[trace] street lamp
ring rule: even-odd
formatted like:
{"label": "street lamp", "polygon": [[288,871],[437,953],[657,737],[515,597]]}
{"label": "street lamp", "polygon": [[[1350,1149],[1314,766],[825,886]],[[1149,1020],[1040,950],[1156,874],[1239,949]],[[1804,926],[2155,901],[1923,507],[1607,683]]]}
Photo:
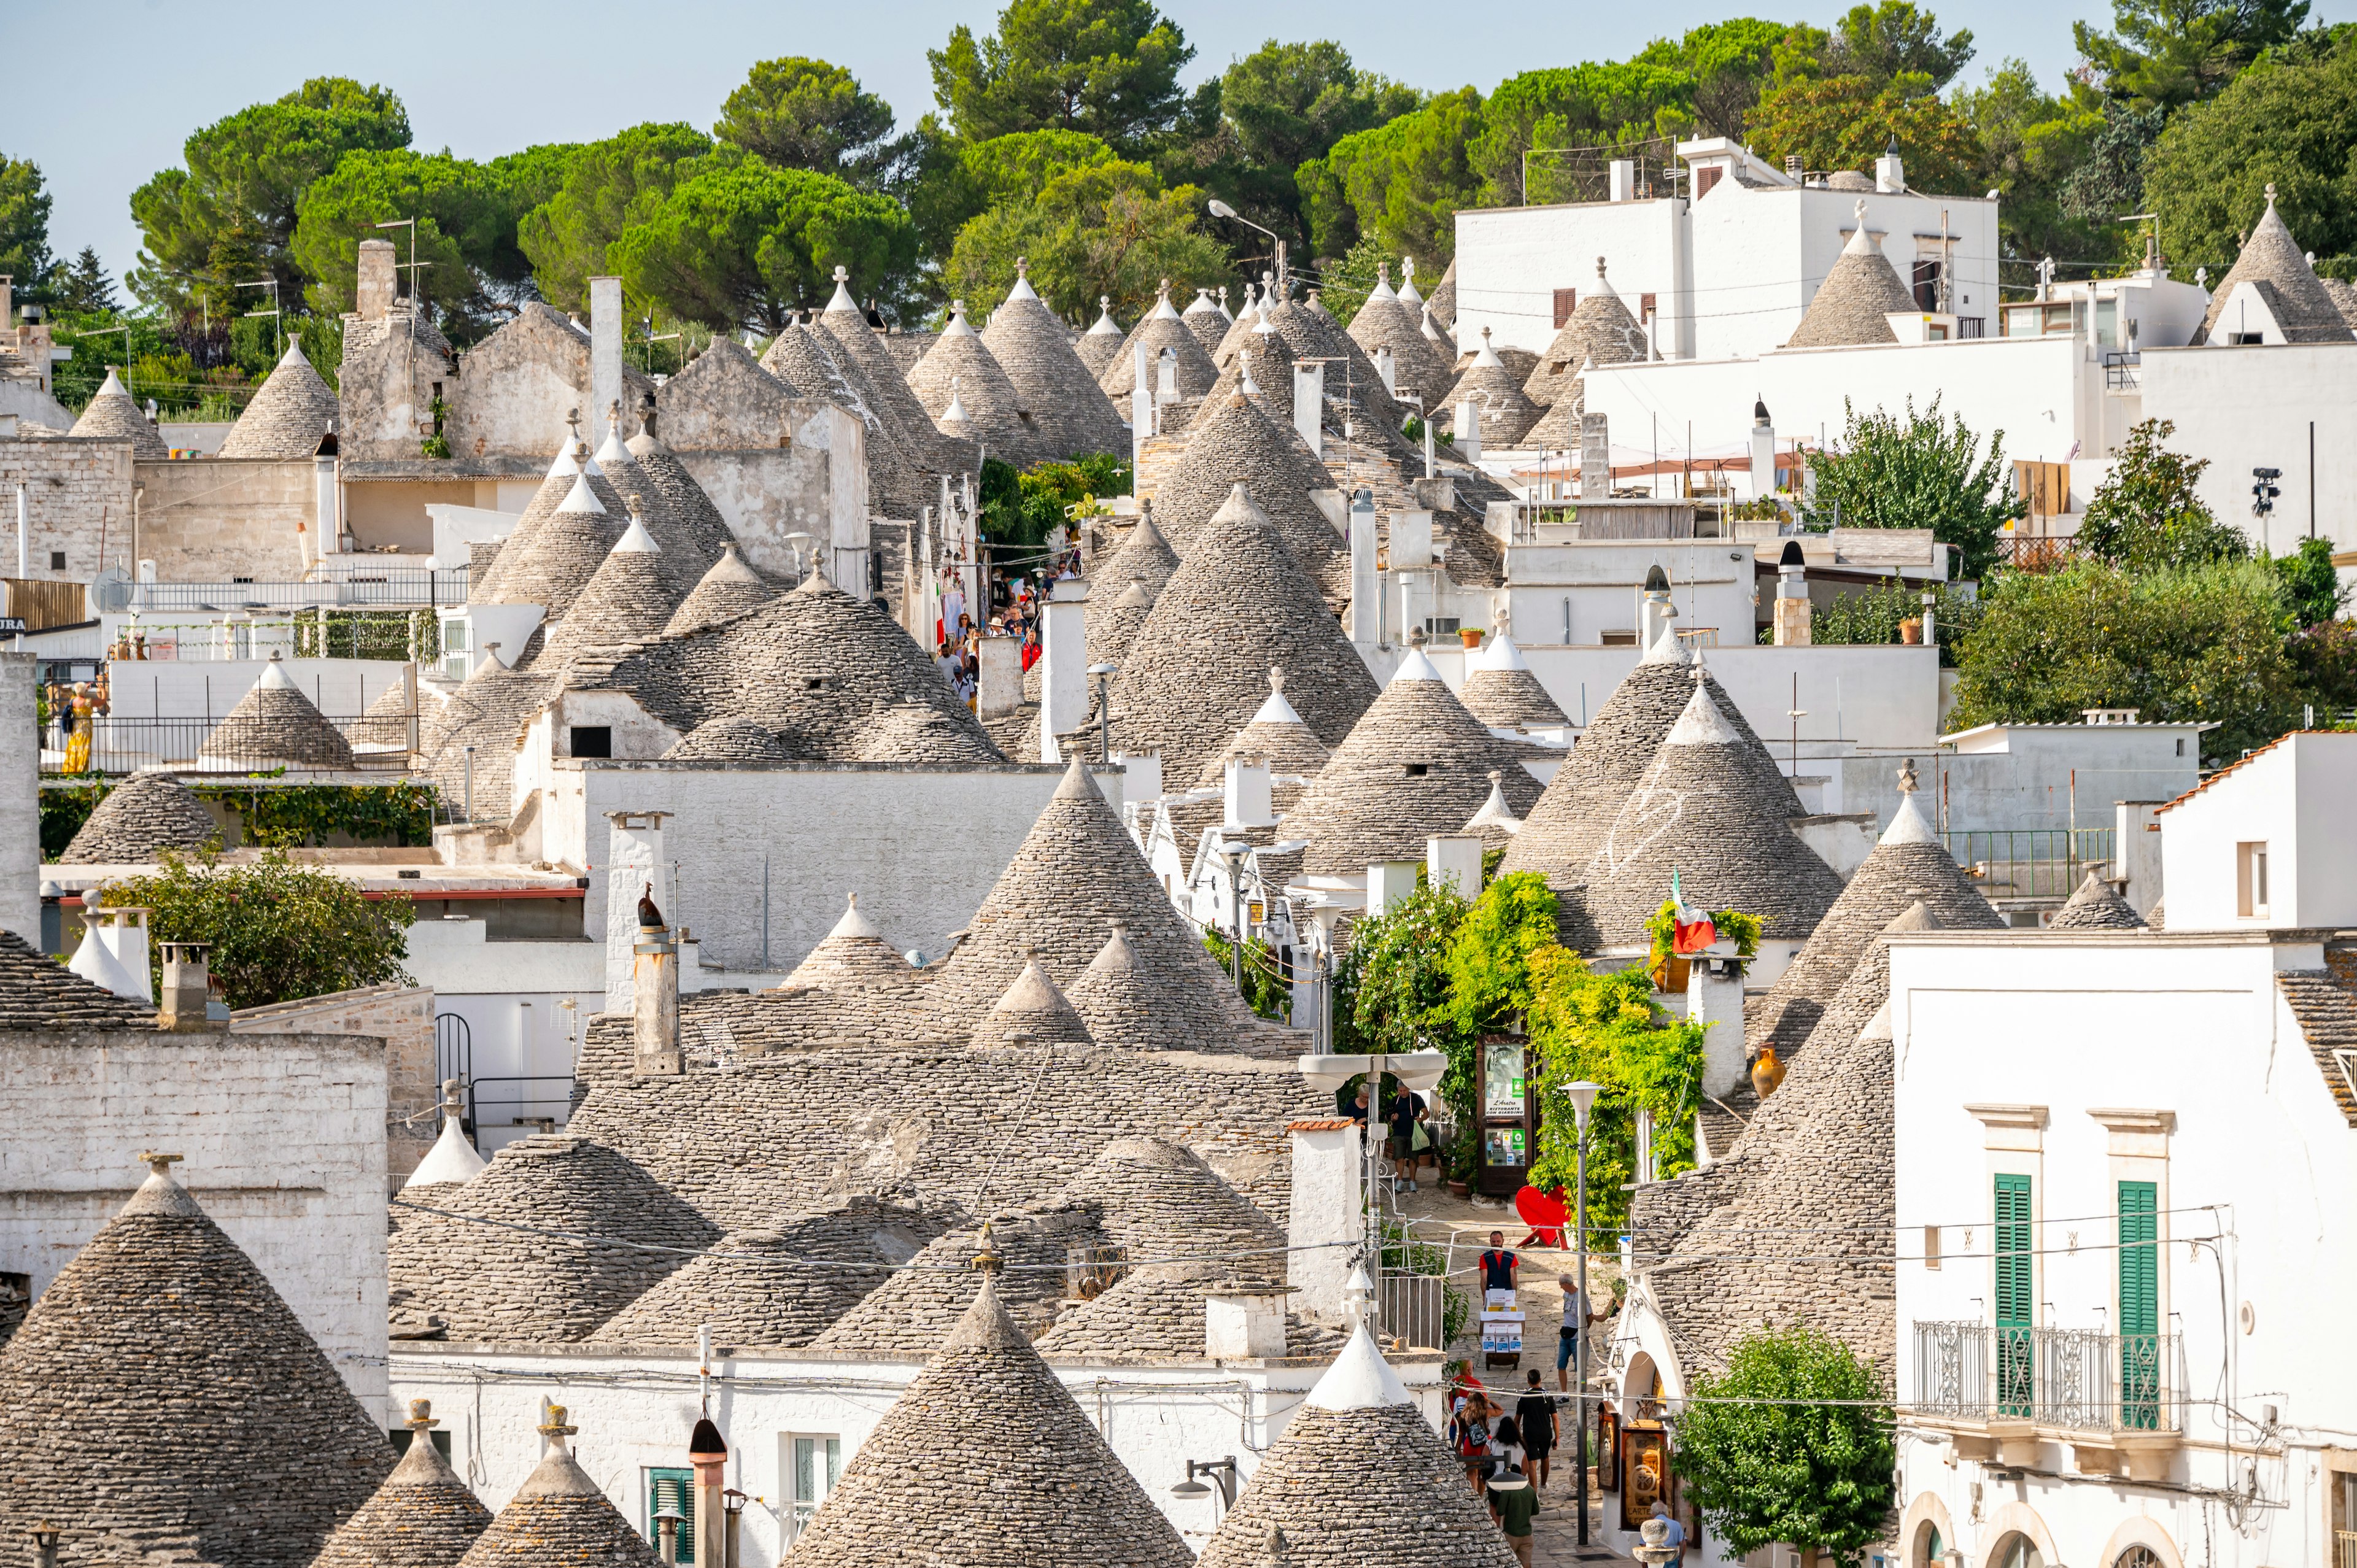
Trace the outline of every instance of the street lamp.
{"label": "street lamp", "polygon": [[1086,674],[1096,679],[1100,735],[1100,762],[1110,766],[1110,726],[1109,680],[1118,672],[1118,666],[1110,662],[1100,662],[1087,667]]}
{"label": "street lamp", "polygon": [[1272,242],[1278,295],[1281,300],[1289,297],[1289,274],[1286,242],[1272,231],[1243,217],[1232,206],[1214,197],[1208,203],[1208,210],[1212,216],[1239,223],[1266,236]]}
{"label": "street lamp", "polygon": [[1231,892],[1232,931],[1232,957],[1234,981],[1241,993],[1243,988],[1243,945],[1245,940],[1241,888],[1241,867],[1244,852],[1242,845],[1232,843],[1223,846],[1221,852],[1227,868]]}
{"label": "street lamp", "polygon": [[1591,1109],[1603,1086],[1583,1079],[1566,1086],[1566,1092],[1572,1102],[1576,1120],[1577,1174],[1577,1293],[1579,1322],[1574,1326],[1573,1352],[1577,1380],[1576,1398],[1577,1422],[1573,1460],[1573,1476],[1577,1499],[1577,1544],[1588,1545],[1589,1530],[1586,1413],[1587,1297],[1587,1147]]}
{"label": "street lamp", "polygon": [[1206,1476],[1211,1477],[1219,1492],[1223,1507],[1233,1507],[1237,1486],[1237,1465],[1232,1455],[1211,1461],[1187,1460],[1187,1478],[1170,1488],[1173,1495],[1192,1500],[1209,1496],[1213,1488],[1197,1477]]}

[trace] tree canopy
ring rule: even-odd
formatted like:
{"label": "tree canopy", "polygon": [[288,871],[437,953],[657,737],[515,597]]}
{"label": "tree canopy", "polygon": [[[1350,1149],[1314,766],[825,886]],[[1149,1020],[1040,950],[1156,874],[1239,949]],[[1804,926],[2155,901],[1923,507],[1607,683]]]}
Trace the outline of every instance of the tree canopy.
{"label": "tree canopy", "polygon": [[745,83],[731,92],[714,128],[714,137],[736,145],[778,166],[839,175],[858,183],[867,183],[879,170],[884,155],[879,146],[895,124],[892,108],[880,97],[864,91],[849,70],[821,59],[788,57],[755,63]]}
{"label": "tree canopy", "polygon": [[1192,185],[1164,190],[1150,166],[1105,157],[1065,166],[1045,177],[1035,194],[999,201],[960,231],[943,280],[975,312],[994,309],[1013,285],[1017,257],[1028,257],[1029,282],[1052,311],[1075,319],[1094,310],[1101,296],[1110,296],[1118,314],[1134,318],[1150,306],[1166,278],[1181,299],[1199,286],[1218,286],[1231,275],[1227,250],[1200,227],[1204,194]]}
{"label": "tree canopy", "polygon": [[2113,0],[2114,28],[2106,33],[2083,21],[2073,23],[2073,41],[2101,94],[2141,110],[2173,108],[2215,95],[2264,50],[2290,42],[2310,9],[2309,0]]}
{"label": "tree canopy", "polygon": [[0,273],[10,274],[22,298],[38,299],[51,265],[48,226],[52,206],[40,169],[29,161],[14,159],[0,152]]}
{"label": "tree canopy", "polygon": [[1979,577],[1995,561],[1996,538],[2005,522],[2020,513],[2010,471],[2003,460],[2003,431],[1992,433],[1984,456],[1978,436],[1957,416],[1943,417],[1937,397],[1919,414],[1910,398],[1900,414],[1880,408],[1864,412],[1846,403],[1848,418],[1835,450],[1813,456],[1816,515],[1845,527],[1929,528],[1937,541],[1957,547],[1959,577]]}
{"label": "tree canopy", "polygon": [[518,222],[518,244],[531,264],[542,297],[561,309],[586,309],[588,277],[609,274],[608,249],[632,220],[634,209],[662,200],[678,179],[682,163],[710,152],[712,143],[688,124],[649,123],[576,149],[557,187]]}
{"label": "tree canopy", "polygon": [[1139,151],[1175,121],[1185,100],[1177,78],[1194,55],[1178,26],[1161,16],[1149,0],[1013,0],[997,16],[997,31],[978,40],[967,26],[957,26],[944,48],[929,52],[937,102],[962,138],[979,141],[1023,131],[1051,129],[1086,132],[1124,151]]}

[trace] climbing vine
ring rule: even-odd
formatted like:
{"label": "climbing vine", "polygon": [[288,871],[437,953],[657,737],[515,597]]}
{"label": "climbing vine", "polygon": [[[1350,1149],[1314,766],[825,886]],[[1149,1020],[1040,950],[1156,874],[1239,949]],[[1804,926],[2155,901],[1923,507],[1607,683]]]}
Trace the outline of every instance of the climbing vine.
{"label": "climbing vine", "polygon": [[[275,789],[199,784],[191,787],[198,798],[221,805],[238,818],[242,843],[261,847],[317,847],[339,832],[356,843],[421,848],[430,844],[436,796],[432,785],[392,782],[382,785],[296,785]],[[56,860],[113,787],[95,782],[43,789],[41,795],[41,850],[45,861]]]}

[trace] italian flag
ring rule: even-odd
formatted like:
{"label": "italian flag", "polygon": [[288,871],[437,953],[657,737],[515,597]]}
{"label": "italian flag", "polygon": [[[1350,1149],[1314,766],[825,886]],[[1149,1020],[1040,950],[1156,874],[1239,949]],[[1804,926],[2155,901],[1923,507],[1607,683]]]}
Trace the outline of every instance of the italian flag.
{"label": "italian flag", "polygon": [[1717,935],[1712,918],[1706,912],[1690,908],[1684,898],[1677,872],[1674,869],[1671,893],[1673,927],[1673,951],[1674,955],[1686,956],[1704,951],[1716,942]]}

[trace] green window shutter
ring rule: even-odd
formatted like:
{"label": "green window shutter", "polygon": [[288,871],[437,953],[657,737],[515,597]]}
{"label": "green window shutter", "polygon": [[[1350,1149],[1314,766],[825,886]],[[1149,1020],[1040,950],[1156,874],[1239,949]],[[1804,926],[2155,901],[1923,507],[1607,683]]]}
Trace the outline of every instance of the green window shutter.
{"label": "green window shutter", "polygon": [[2024,1418],[2031,1414],[2035,1391],[2035,1365],[2032,1337],[2035,1306],[2030,1177],[2025,1175],[1997,1175],[1994,1186],[1996,1360],[1998,1404],[2002,1414]]}
{"label": "green window shutter", "polygon": [[693,1564],[695,1533],[694,1518],[694,1490],[693,1469],[680,1468],[650,1468],[647,1472],[648,1519],[646,1535],[660,1560],[662,1554],[655,1517],[669,1507],[683,1517],[675,1529],[676,1562],[681,1564]]}
{"label": "green window shutter", "polygon": [[2157,1187],[2155,1183],[2123,1181],[2117,1186],[2120,1393],[2120,1422],[2125,1428],[2150,1430],[2159,1425],[2161,1355],[2158,1330],[2157,1213]]}

